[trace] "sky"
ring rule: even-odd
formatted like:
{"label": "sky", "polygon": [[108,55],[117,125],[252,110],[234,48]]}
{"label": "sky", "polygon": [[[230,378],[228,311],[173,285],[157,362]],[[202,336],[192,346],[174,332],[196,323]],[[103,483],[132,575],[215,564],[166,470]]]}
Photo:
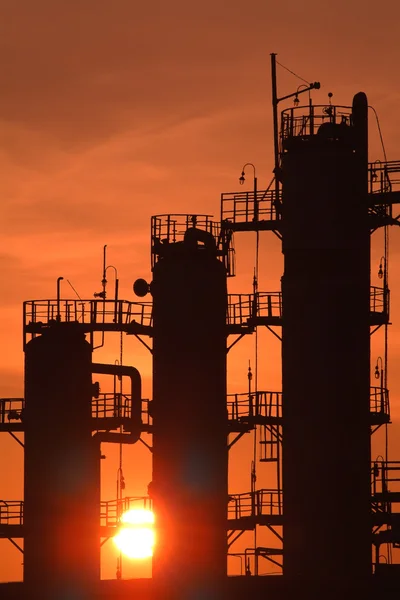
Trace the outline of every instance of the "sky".
{"label": "sky", "polygon": [[[307,81],[320,80],[321,90],[312,95],[314,102],[324,104],[330,91],[336,104],[349,105],[356,92],[365,91],[378,114],[388,160],[398,159],[400,81],[396,78],[400,49],[396,43],[400,10],[398,2],[385,0],[372,12],[362,0],[338,1],[330,5],[314,0],[270,2],[263,0],[152,1],[137,3],[125,0],[0,0],[0,264],[2,285],[0,299],[0,397],[23,396],[22,307],[23,300],[55,297],[57,277],[64,276],[62,295],[74,298],[68,279],[82,297],[89,298],[100,289],[103,244],[108,245],[108,260],[118,268],[120,296],[133,301],[132,282],[139,277],[150,279],[150,218],[153,214],[181,212],[214,214],[218,220],[220,192],[236,190],[243,163],[254,162],[260,187],[268,185],[273,165],[270,71],[270,52],[277,52],[279,61]],[[397,366],[400,355],[399,231],[392,231],[390,278],[392,301],[389,374],[391,392],[393,453],[400,428],[400,379]],[[22,499],[22,449],[4,434],[0,444],[0,497]],[[278,291],[283,264],[279,242],[269,233],[261,235],[260,290]],[[236,235],[237,276],[229,282],[231,292],[250,292],[254,263],[254,234]],[[260,386],[280,390],[279,342],[265,331],[260,333]],[[254,357],[254,340],[247,339],[236,346],[229,356],[229,392],[246,392],[248,359]],[[136,449],[126,474],[129,494],[146,494],[150,460],[144,449]],[[151,360],[146,350],[132,340],[127,340],[123,360],[141,369],[145,394],[151,398]],[[0,580],[21,577],[20,558],[9,542],[0,540]],[[107,449],[109,464],[103,468],[102,485],[106,498],[115,496],[116,448]],[[280,95],[295,91],[302,82],[282,68],[277,69]],[[248,491],[249,462],[232,472],[232,491]],[[382,250],[382,235],[375,236],[372,253],[372,281],[378,284],[376,275]],[[111,340],[95,360],[113,362],[119,355],[119,340]],[[371,160],[383,158],[376,122],[371,119]],[[372,363],[383,350],[380,331],[372,339]],[[113,576],[114,564],[111,555],[104,562],[104,576]],[[241,451],[234,448],[233,459],[240,461]]]}

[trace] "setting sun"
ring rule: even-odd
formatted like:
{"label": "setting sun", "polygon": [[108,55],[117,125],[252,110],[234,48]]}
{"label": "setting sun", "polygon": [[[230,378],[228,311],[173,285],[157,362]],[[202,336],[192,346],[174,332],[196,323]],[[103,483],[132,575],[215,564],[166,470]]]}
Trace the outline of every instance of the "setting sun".
{"label": "setting sun", "polygon": [[155,541],[154,524],[154,515],[152,511],[147,509],[131,509],[124,513],[121,518],[121,524],[117,533],[114,537],[114,542],[118,549],[126,556],[133,559],[144,559],[153,556],[153,549]]}

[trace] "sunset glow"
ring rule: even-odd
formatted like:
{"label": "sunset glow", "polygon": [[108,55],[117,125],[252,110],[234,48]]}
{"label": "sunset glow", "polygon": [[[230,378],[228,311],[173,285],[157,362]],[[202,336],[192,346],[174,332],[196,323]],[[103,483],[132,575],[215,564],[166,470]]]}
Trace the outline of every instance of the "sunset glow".
{"label": "sunset glow", "polygon": [[[151,216],[209,214],[217,224],[221,221],[221,193],[243,194],[254,219],[234,234],[236,275],[227,279],[231,311],[240,297],[252,311],[249,295],[258,290],[264,310],[282,311],[281,279],[285,269],[282,241],[270,223],[256,233],[255,225],[279,209],[274,183],[259,205],[268,212],[254,214],[253,190],[266,191],[276,172],[274,127],[270,53],[277,53],[278,126],[281,122],[280,111],[312,103],[330,111],[330,106],[351,106],[353,95],[364,90],[370,106],[368,159],[379,165],[400,159],[400,82],[398,78],[400,3],[392,0],[369,9],[365,0],[323,5],[315,0],[276,3],[213,0],[168,2],[7,0],[1,3],[2,48],[0,123],[0,261],[2,282],[0,300],[0,411],[3,415],[0,472],[0,599],[5,597],[1,583],[23,581],[29,561],[9,539],[30,530],[29,519],[45,520],[56,500],[64,521],[47,527],[55,548],[62,543],[80,569],[75,577],[84,579],[86,563],[100,570],[102,580],[114,580],[118,563],[122,580],[149,578],[157,571],[157,555],[191,541],[172,526],[163,539],[164,516],[143,511],[149,483],[162,471],[167,488],[156,502],[170,501],[172,519],[190,527],[171,493],[187,508],[169,465],[177,440],[153,471],[154,395],[153,369],[152,338],[141,324],[141,307],[153,303],[152,293],[138,298],[132,287],[137,279],[153,282]],[[246,501],[252,510],[252,492],[259,492],[267,511],[274,501],[281,517],[284,480],[275,451],[282,405],[282,328],[261,318],[259,328],[249,324],[229,326],[226,385],[229,396],[229,489],[233,519]],[[131,376],[86,372],[85,392],[71,389],[64,434],[58,408],[66,387],[60,379],[49,392],[49,408],[34,406],[30,414],[49,433],[41,451],[52,468],[39,464],[32,491],[25,490],[25,471],[39,453],[30,456],[30,442],[23,448],[28,413],[21,413],[25,392],[25,356],[22,337],[24,301],[40,299],[57,310],[57,295],[64,315],[78,321],[93,348],[92,363],[139,370],[143,415],[132,418]],[[372,460],[400,460],[400,227],[390,227],[389,276],[385,278],[385,228],[371,234],[371,305],[390,308],[388,344],[381,324],[371,337]],[[257,526],[257,531],[230,538],[229,575],[245,575],[247,548],[281,548],[282,527]],[[160,409],[189,441],[205,448],[216,406],[210,409],[204,428],[195,405],[192,419],[198,423],[196,441],[182,420],[190,417],[189,396],[174,410],[165,402]],[[347,406],[344,366],[358,368],[361,360],[343,344],[336,375],[344,387],[329,408],[346,423],[358,400]],[[318,251],[304,264],[298,279],[309,293],[304,309],[319,308],[315,292],[322,278]],[[314,360],[323,350],[316,344],[301,375],[312,393],[324,378]],[[282,556],[262,556],[252,550],[249,571],[277,573]],[[32,532],[43,576],[56,577],[53,558]],[[334,337],[347,330],[344,321],[357,311],[347,293],[342,295],[343,313],[337,331],[332,320],[326,324]],[[190,484],[199,486],[210,471],[190,468],[192,456],[176,455],[186,466],[179,478],[194,470]],[[299,402],[298,436],[303,435],[303,424],[325,407],[324,394],[315,412]],[[170,319],[173,333],[192,307],[171,303]],[[355,528],[339,561],[338,577],[354,554]],[[341,490],[327,463],[332,485],[343,510],[350,493],[348,487]],[[107,291],[104,306],[112,307],[106,333],[99,331],[103,315],[102,291]],[[97,388],[90,383],[100,383],[100,397],[93,399],[93,421],[90,425],[88,394]],[[348,443],[333,425],[328,434],[339,449]],[[297,500],[310,507],[314,497],[305,485]],[[187,356],[182,347],[181,381],[190,376]],[[268,413],[272,425],[264,426],[255,414],[256,406]],[[336,276],[351,278],[349,256]],[[343,218],[335,226],[349,226],[349,207],[343,202]],[[137,322],[117,331],[118,315]],[[321,214],[331,190],[322,193],[315,219]],[[246,413],[257,428],[244,434]],[[390,560],[389,545],[382,544],[381,561]],[[28,505],[37,499],[40,509],[35,518]],[[311,241],[319,228],[306,221]],[[322,88],[304,92],[312,81],[320,81]],[[131,303],[119,314],[117,299]],[[393,550],[393,562],[400,563],[400,548]],[[308,542],[310,559],[320,551]],[[301,202],[298,206],[300,227],[305,214]],[[43,360],[43,377],[53,374]],[[364,414],[367,409],[368,381],[365,385]],[[19,412],[6,402],[16,398]],[[204,310],[194,313],[208,323]],[[398,216],[400,203],[389,209]],[[400,482],[393,482],[393,491],[400,491]],[[96,315],[93,333],[88,322]],[[173,357],[166,354],[165,371]],[[317,193],[317,171],[312,193]],[[14,539],[23,550],[24,539]],[[391,292],[385,301],[384,286]],[[343,177],[347,168],[340,160]]]}
{"label": "sunset glow", "polygon": [[151,510],[143,509],[131,509],[124,513],[121,518],[121,525],[118,532],[113,539],[116,546],[126,557],[133,559],[144,559],[152,556],[155,541],[154,522],[154,515]]}

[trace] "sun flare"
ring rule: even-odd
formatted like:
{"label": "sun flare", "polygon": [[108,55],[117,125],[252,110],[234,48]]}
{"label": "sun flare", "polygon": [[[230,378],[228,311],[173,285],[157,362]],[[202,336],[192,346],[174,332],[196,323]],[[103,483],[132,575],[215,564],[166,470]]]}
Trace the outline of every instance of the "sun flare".
{"label": "sun flare", "polygon": [[123,554],[129,558],[136,559],[144,559],[152,556],[155,541],[154,522],[154,515],[152,511],[147,509],[130,509],[121,516],[121,524],[117,533],[113,539],[116,546]]}

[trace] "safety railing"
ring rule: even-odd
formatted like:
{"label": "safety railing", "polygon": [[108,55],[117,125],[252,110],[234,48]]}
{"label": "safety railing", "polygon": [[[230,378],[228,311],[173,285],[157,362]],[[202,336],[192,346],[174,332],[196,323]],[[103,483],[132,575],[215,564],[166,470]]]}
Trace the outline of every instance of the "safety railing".
{"label": "safety railing", "polygon": [[[142,497],[126,497],[119,500],[106,501],[102,501],[100,505],[100,526],[113,527],[118,525],[122,514],[131,509],[152,509],[152,504],[151,500],[148,496]],[[24,502],[19,500],[0,500],[0,525],[23,525],[24,506]]]}
{"label": "safety railing", "polygon": [[9,424],[14,421],[21,421],[22,419],[25,402],[23,398],[2,398],[0,401],[0,424]]}
{"label": "safety railing", "polygon": [[259,418],[264,419],[281,419],[282,415],[282,392],[259,391],[249,394],[244,393],[238,394],[229,394],[227,398],[228,414],[229,421],[247,422],[246,421]]}
{"label": "safety railing", "polygon": [[221,227],[221,223],[214,221],[211,216],[205,215],[172,214],[168,215],[157,215],[152,217],[151,222],[151,254],[152,268],[154,268],[156,262],[168,253],[175,251],[175,244],[183,242],[189,232],[195,228],[201,231],[211,234],[215,242],[216,255],[221,261],[225,265],[227,276],[234,276],[235,272],[234,249],[233,245],[232,232],[229,228]]}
{"label": "safety railing", "polygon": [[151,334],[152,322],[152,302],[131,302],[123,300],[87,300],[49,299],[47,300],[38,300],[26,301],[23,306],[24,334],[24,346],[28,336],[34,337],[45,328],[56,323],[78,323],[84,332],[105,331],[129,331],[134,326],[139,326],[145,332]]}
{"label": "safety railing", "polygon": [[282,143],[286,139],[294,137],[311,136],[316,134],[320,126],[326,123],[341,125],[347,125],[351,124],[351,110],[349,107],[330,105],[307,105],[309,106],[294,107],[286,109],[281,113],[281,130],[280,135]]}
{"label": "safety railing", "polygon": [[[152,325],[152,302],[131,302],[120,300],[116,302],[112,300],[89,300],[85,301],[73,300],[36,300],[24,302],[24,334],[33,336],[49,325],[59,322],[82,324],[84,331],[98,331],[110,329],[121,330],[129,330],[129,325],[136,324],[151,329]],[[282,297],[281,292],[259,292],[255,294],[232,294],[228,296],[227,325],[247,326],[256,324],[253,319],[268,319],[279,320],[282,316]],[[387,313],[389,306],[389,291],[372,285],[370,304],[372,313]]]}
{"label": "safety railing", "polygon": [[16,500],[14,501],[10,501],[0,500],[0,525],[23,525],[23,508],[24,504],[23,501]]}
{"label": "safety railing", "polygon": [[[261,489],[253,492],[231,495],[228,499],[228,520],[237,520],[242,518],[251,517],[275,515],[282,515],[282,507],[281,494],[276,490]],[[124,513],[132,509],[152,509],[152,499],[148,496],[136,496],[132,497],[125,497],[121,499],[108,501],[102,501],[100,504],[100,526],[105,527],[116,527],[120,524],[121,517]],[[10,501],[0,500],[0,525],[23,525],[24,501]]]}
{"label": "safety railing", "polygon": [[102,501],[100,507],[100,525],[104,527],[116,527],[120,522],[122,514],[132,509],[145,509],[152,510],[152,502],[150,497],[146,496],[136,496],[134,497],[125,497],[118,500]]}
{"label": "safety railing", "polygon": [[143,429],[149,431],[151,430],[153,424],[152,413],[151,406],[152,408],[152,401],[148,399],[142,399],[142,421]]}
{"label": "safety railing", "polygon": [[274,319],[282,317],[282,296],[281,292],[266,293],[256,292],[257,306],[257,317],[264,318],[274,318]]}
{"label": "safety railing", "polygon": [[400,461],[386,461],[380,458],[372,463],[371,472],[371,482],[372,512],[374,513],[390,515],[394,512],[398,515],[398,511],[393,511],[393,504],[400,504]]}
{"label": "safety railing", "polygon": [[281,454],[282,434],[282,425],[275,420],[275,424],[268,423],[264,424],[260,427],[260,438],[259,442],[260,448],[259,461],[266,463],[273,463],[271,462],[279,463]]}
{"label": "safety railing", "polygon": [[92,417],[98,419],[105,418],[128,419],[132,418],[132,399],[131,395],[116,392],[114,393],[101,393],[98,398],[94,398],[92,401]]}
{"label": "safety railing", "polygon": [[[279,324],[279,321],[282,317],[282,296],[281,292],[259,292],[255,294],[230,294],[228,297],[228,305],[227,324],[231,326],[247,326],[251,325],[260,324],[260,319],[264,320],[268,319],[275,324]],[[381,315],[388,315],[389,305],[389,290],[375,286],[371,286],[370,291],[370,312]]]}
{"label": "safety railing", "polygon": [[370,291],[370,307],[371,313],[382,313],[389,314],[389,307],[390,293],[388,289],[383,288],[375,286],[371,286]]}
{"label": "safety railing", "polygon": [[[132,418],[132,399],[130,394],[123,394],[116,392],[109,393],[101,393],[98,398],[92,398],[92,418],[96,420],[111,419],[121,423]],[[15,422],[22,422],[25,404],[24,398],[0,398],[0,425],[11,425]],[[150,418],[148,414],[148,400],[142,400],[142,414],[145,418],[147,424]]]}
{"label": "safety railing", "polygon": [[158,243],[165,244],[171,244],[183,241],[187,230],[195,227],[211,234],[217,243],[220,233],[220,224],[214,220],[211,216],[207,215],[171,214],[153,216],[151,220],[152,250],[157,250]]}
{"label": "safety railing", "polygon": [[383,194],[400,191],[400,161],[382,161],[378,160],[372,163],[369,163],[368,168],[368,176],[369,194]]}
{"label": "safety railing", "polygon": [[283,514],[282,495],[278,490],[260,489],[252,492],[230,495],[228,503],[228,520],[237,520],[248,517],[273,516],[273,515],[280,516]]}
{"label": "safety railing", "polygon": [[73,322],[92,325],[97,324],[105,324],[126,325],[135,322],[148,326],[152,326],[152,302],[131,302],[123,300],[89,300],[63,299],[57,300],[51,299],[49,300],[37,300],[24,302],[24,324],[25,328],[37,323],[46,324],[57,322]]}
{"label": "safety railing", "polygon": [[400,500],[400,461],[386,461],[382,459],[378,459],[372,463],[371,471],[372,491],[373,496],[380,494],[384,495],[393,492],[399,493],[399,502]]}
{"label": "safety railing", "polygon": [[258,292],[255,294],[230,294],[228,297],[228,305],[227,324],[230,326],[246,326],[258,324],[256,320],[260,318],[276,320],[282,318],[282,296],[280,292],[265,293],[263,292]]}
{"label": "safety railing", "polygon": [[[230,422],[245,422],[249,420],[258,418],[272,421],[282,418],[282,393],[275,391],[259,391],[250,393],[235,393],[227,395],[227,404],[228,418]],[[132,415],[132,399],[130,394],[113,392],[109,393],[101,393],[98,398],[92,398],[92,418],[97,419],[109,418],[116,419],[130,419]],[[24,398],[0,398],[0,424],[9,424],[15,421],[22,421],[25,402]],[[370,410],[372,414],[383,414],[390,417],[389,393],[387,389],[379,386],[370,388]],[[142,418],[144,426],[152,427],[151,400],[142,398]]]}
{"label": "safety railing", "polygon": [[221,213],[222,225],[228,227],[241,224],[253,224],[259,222],[274,222],[277,228],[277,221],[281,220],[280,204],[276,200],[276,194],[275,189],[266,189],[268,190],[235,192],[225,193],[221,194]]}
{"label": "safety railing", "polygon": [[227,325],[247,325],[252,317],[257,314],[258,308],[257,303],[256,303],[252,294],[230,294],[228,298]]}
{"label": "safety railing", "polygon": [[370,388],[370,410],[371,414],[385,416],[389,420],[390,416],[389,393],[388,389],[381,387],[374,387],[374,386]]}

